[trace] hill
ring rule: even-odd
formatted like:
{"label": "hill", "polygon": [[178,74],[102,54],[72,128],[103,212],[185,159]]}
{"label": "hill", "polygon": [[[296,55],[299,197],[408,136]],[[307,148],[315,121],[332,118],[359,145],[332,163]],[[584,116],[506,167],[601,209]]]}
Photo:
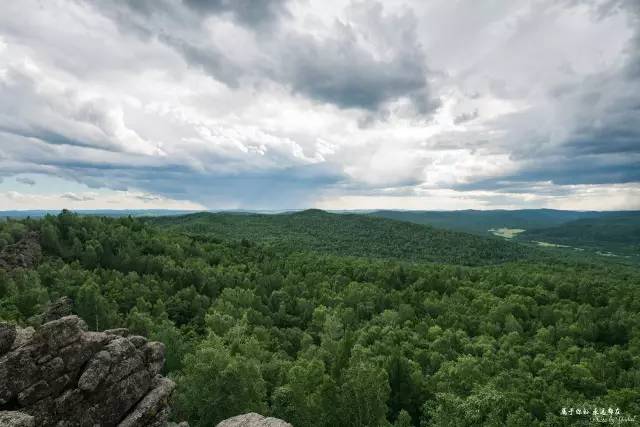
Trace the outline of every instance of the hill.
{"label": "hill", "polygon": [[[196,211],[175,210],[165,209],[97,209],[95,210],[78,210],[74,211],[76,214],[86,216],[103,216],[105,217],[150,216],[177,215],[191,213]],[[0,220],[7,219],[41,218],[48,215],[56,215],[61,211],[57,210],[0,210]]]}
{"label": "hill", "polygon": [[575,247],[618,255],[635,256],[640,256],[640,215],[636,214],[612,215],[596,218],[583,218],[553,227],[534,230],[527,230],[518,236],[519,240],[535,241]]}
{"label": "hill", "polygon": [[449,211],[406,211],[382,210],[368,213],[372,216],[388,218],[448,229],[483,234],[491,234],[489,230],[502,228],[530,230],[555,226],[578,219],[605,217],[621,213],[619,212],[573,211],[546,209],[525,209],[523,210],[471,210]]}
{"label": "hill", "polygon": [[[0,319],[26,326],[47,303],[68,295],[74,302],[73,313],[86,320],[90,331],[128,327],[130,334],[166,344],[164,373],[177,383],[173,403],[176,417],[195,427],[209,427],[233,415],[253,411],[285,419],[297,427],[433,426],[566,426],[569,419],[561,413],[561,407],[620,408],[622,416],[640,414],[638,346],[640,335],[640,269],[611,263],[591,264],[573,262],[519,262],[476,267],[357,258],[305,252],[283,253],[250,241],[217,241],[209,236],[176,234],[140,219],[79,216],[65,212],[41,220],[0,221],[1,243],[17,254],[28,246],[20,243],[35,236],[43,252],[36,265],[0,267]],[[26,381],[16,399],[0,402],[0,411],[15,410],[28,396],[38,406],[52,404],[49,396],[35,401],[45,383],[25,389]],[[284,216],[276,221],[317,221],[333,225],[322,212],[305,212],[302,218]],[[84,406],[76,402],[87,394],[65,393],[64,405],[56,405],[57,413]],[[39,359],[48,376],[63,373],[59,359]],[[79,381],[75,373],[65,378],[74,388]],[[134,348],[127,346],[121,348],[139,361]],[[25,362],[15,368],[29,371],[34,365]],[[431,229],[403,222],[413,230]],[[124,375],[123,387],[136,378]],[[241,219],[224,217],[230,225]],[[397,222],[370,218],[384,224]],[[0,393],[8,382],[0,380]],[[63,347],[64,355],[75,346]],[[204,215],[203,226],[212,222]],[[125,363],[122,370],[137,366]]]}
{"label": "hill", "polygon": [[281,250],[312,251],[351,256],[379,258],[391,258],[409,261],[438,262],[466,265],[478,265],[520,260],[537,255],[536,251],[525,246],[492,237],[483,237],[467,233],[438,229],[428,226],[364,215],[330,213],[319,210],[306,211],[273,215],[241,213],[202,213],[180,216],[151,218],[146,220],[163,228],[195,235],[206,235],[225,240],[248,240],[266,244]]}

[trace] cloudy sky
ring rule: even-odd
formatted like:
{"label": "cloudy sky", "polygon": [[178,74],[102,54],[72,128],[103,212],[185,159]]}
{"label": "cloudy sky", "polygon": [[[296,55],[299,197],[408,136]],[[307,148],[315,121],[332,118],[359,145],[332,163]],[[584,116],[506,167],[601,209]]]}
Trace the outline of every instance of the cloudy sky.
{"label": "cloudy sky", "polygon": [[314,207],[330,209],[439,209],[548,207],[564,209],[640,209],[640,2],[636,0],[463,1],[239,0],[123,0],[119,1],[23,0],[3,2],[0,17],[0,209],[112,208],[281,209]]}

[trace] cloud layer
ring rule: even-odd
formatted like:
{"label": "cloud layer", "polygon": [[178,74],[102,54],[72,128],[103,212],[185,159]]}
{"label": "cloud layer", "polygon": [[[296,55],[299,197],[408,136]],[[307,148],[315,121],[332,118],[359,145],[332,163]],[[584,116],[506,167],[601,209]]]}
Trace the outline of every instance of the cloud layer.
{"label": "cloud layer", "polygon": [[[39,203],[95,207],[120,199],[123,209],[135,201],[149,206],[278,209],[318,206],[329,208],[358,207],[441,209],[480,207],[640,208],[640,6],[633,0],[495,2],[491,4],[411,1],[367,2],[334,0],[327,2],[228,0],[176,0],[104,2],[82,0],[26,1],[8,3],[0,19],[0,180],[0,193],[8,207],[38,207]],[[55,179],[69,184],[65,191],[52,188]]]}

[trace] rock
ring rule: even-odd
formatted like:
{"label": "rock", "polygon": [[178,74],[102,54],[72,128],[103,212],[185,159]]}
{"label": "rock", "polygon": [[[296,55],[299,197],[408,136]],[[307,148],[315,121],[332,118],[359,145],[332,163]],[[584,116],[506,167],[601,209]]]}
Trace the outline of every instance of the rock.
{"label": "rock", "polygon": [[153,424],[162,425],[166,424],[169,414],[161,411],[168,406],[168,400],[175,387],[175,383],[165,378],[160,377],[155,379],[155,388],[144,397],[131,412],[117,427],[132,427],[142,425],[148,425]]}
{"label": "rock", "polygon": [[151,342],[146,344],[143,348],[146,363],[151,371],[155,374],[159,374],[164,364],[164,354],[165,348],[163,343],[157,342]]}
{"label": "rock", "polygon": [[35,329],[32,327],[25,328],[16,328],[16,335],[13,344],[10,348],[13,350],[23,346],[30,341],[35,333]]}
{"label": "rock", "polygon": [[78,388],[84,391],[89,392],[94,391],[97,387],[106,377],[109,372],[111,365],[111,354],[107,351],[99,351],[93,358],[86,369],[81,376],[78,382]]}
{"label": "rock", "polygon": [[27,323],[33,326],[38,327],[44,323],[59,319],[68,316],[72,314],[72,307],[73,303],[71,299],[67,297],[62,297],[55,301],[48,303],[43,313],[37,314],[27,319]]}
{"label": "rock", "polygon": [[12,411],[0,411],[0,426],[7,427],[35,427],[35,419],[31,416],[20,412]]}
{"label": "rock", "polygon": [[[103,332],[88,332],[85,322],[76,316],[64,316],[44,324],[36,329],[1,325],[0,338],[5,353],[0,355],[0,409],[11,409],[19,412],[0,412],[0,426],[115,426],[119,423],[124,426],[156,427],[165,426],[170,415],[169,400],[176,385],[171,381],[158,375],[164,363],[164,347],[161,343],[151,342],[140,336],[128,337],[126,330]],[[58,314],[64,314],[62,309]]]}
{"label": "rock", "polygon": [[15,325],[13,325],[6,323],[0,323],[0,356],[4,354],[10,350],[13,344],[16,337],[16,329]]}
{"label": "rock", "polygon": [[126,328],[116,328],[114,329],[104,330],[103,332],[106,334],[115,335],[123,337],[127,337],[130,331]]}
{"label": "rock", "polygon": [[45,380],[41,380],[33,385],[22,391],[18,395],[18,401],[21,405],[26,406],[37,401],[45,397],[49,394],[50,386]]}
{"label": "rock", "polygon": [[43,316],[44,322],[48,322],[59,319],[63,317],[68,316],[72,314],[72,310],[73,302],[70,297],[62,297],[57,300],[49,304]]}
{"label": "rock", "polygon": [[282,420],[271,417],[265,417],[256,413],[250,413],[233,417],[218,423],[216,427],[292,427],[292,425]]}
{"label": "rock", "polygon": [[144,346],[148,341],[145,337],[137,335],[133,335],[135,336],[130,336],[128,337],[131,342],[138,348]]}
{"label": "rock", "polygon": [[0,251],[0,268],[9,271],[18,268],[31,268],[37,265],[42,256],[42,252],[38,234],[34,232],[30,232],[18,242],[12,245],[6,247]]}
{"label": "rock", "polygon": [[83,320],[76,316],[66,316],[59,319],[46,323],[39,328],[34,336],[34,340],[40,341],[53,351],[60,349],[79,340],[83,332],[88,329],[86,324]]}

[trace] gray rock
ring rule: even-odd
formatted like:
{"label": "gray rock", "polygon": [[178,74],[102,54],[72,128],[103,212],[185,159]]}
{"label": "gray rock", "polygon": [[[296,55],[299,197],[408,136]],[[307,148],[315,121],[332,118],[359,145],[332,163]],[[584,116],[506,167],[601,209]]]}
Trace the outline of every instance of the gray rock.
{"label": "gray rock", "polygon": [[21,328],[17,327],[16,330],[16,335],[13,343],[11,347],[12,350],[23,346],[30,341],[35,333],[35,329],[33,327]]}
{"label": "gray rock", "polygon": [[26,345],[11,351],[0,358],[0,404],[4,404],[17,397],[18,392],[26,389],[41,380],[39,373],[41,372],[38,367],[34,356],[36,352],[34,348]]}
{"label": "gray rock", "polygon": [[44,323],[59,319],[68,316],[72,314],[72,307],[73,303],[71,299],[67,297],[62,297],[55,301],[48,303],[43,313],[37,314],[27,319],[27,323],[33,326],[38,327]]}
{"label": "gray rock", "polygon": [[68,297],[62,297],[57,300],[48,304],[45,313],[43,314],[43,318],[45,322],[49,322],[55,320],[68,316],[72,314],[73,301]]}
{"label": "gray rock", "polygon": [[99,351],[92,359],[89,363],[87,368],[81,376],[78,382],[78,388],[84,391],[89,392],[94,391],[97,387],[106,377],[109,372],[111,365],[111,354],[107,351]]}
{"label": "gray rock", "polygon": [[137,335],[133,335],[128,337],[131,342],[138,348],[144,346],[148,341],[145,337]]}
{"label": "gray rock", "polygon": [[175,383],[168,379],[160,377],[154,380],[155,388],[144,397],[129,414],[118,426],[121,427],[133,427],[143,425],[162,425],[166,424],[169,414],[168,412],[163,413],[163,409],[168,407],[168,400],[172,393],[175,387]]}
{"label": "gray rock", "polygon": [[7,427],[35,427],[35,418],[27,414],[21,412],[11,411],[0,411],[0,426]]}
{"label": "gray rock", "polygon": [[116,328],[114,329],[110,329],[102,331],[106,334],[120,336],[123,337],[127,337],[130,331],[126,328]]}
{"label": "gray rock", "polygon": [[[2,328],[5,346],[12,348],[0,357],[0,406],[11,402],[11,407],[19,412],[2,412],[4,418],[0,418],[0,425],[59,427],[66,426],[116,426],[121,419],[124,426],[148,427],[165,426],[170,415],[169,400],[175,386],[173,382],[158,375],[164,363],[164,347],[161,343],[149,342],[143,337],[125,337],[112,332],[87,332],[86,323],[76,316],[64,316],[39,326],[35,331],[31,328]],[[15,331],[15,338],[11,337],[11,330]]]}
{"label": "gray rock", "polygon": [[45,380],[41,380],[24,390],[21,391],[18,395],[18,403],[23,406],[27,406],[32,403],[45,397],[49,394],[50,388],[49,384]]}
{"label": "gray rock", "polygon": [[0,323],[0,356],[4,354],[10,350],[13,344],[16,337],[16,329],[15,325],[13,325],[6,323]]}
{"label": "gray rock", "polygon": [[216,427],[292,427],[292,425],[282,420],[271,417],[265,417],[256,413],[250,413],[233,417],[218,423]]}
{"label": "gray rock", "polygon": [[48,347],[51,351],[55,351],[79,340],[83,332],[87,330],[87,325],[83,320],[76,316],[66,316],[59,319],[46,323],[39,328],[34,336],[34,340],[37,340]]}
{"label": "gray rock", "polygon": [[149,367],[150,371],[155,375],[160,373],[164,364],[164,356],[165,348],[163,343],[157,342],[151,342],[146,344],[143,348],[146,363]]}

